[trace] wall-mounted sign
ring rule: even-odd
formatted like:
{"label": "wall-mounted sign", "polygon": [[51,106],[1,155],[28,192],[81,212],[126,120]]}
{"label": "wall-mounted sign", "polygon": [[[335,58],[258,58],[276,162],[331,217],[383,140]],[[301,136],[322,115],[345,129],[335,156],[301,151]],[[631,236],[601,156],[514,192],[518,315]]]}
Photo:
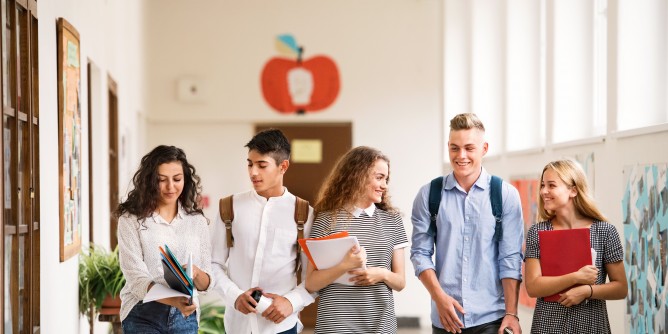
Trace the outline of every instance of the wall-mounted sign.
{"label": "wall-mounted sign", "polygon": [[293,139],[291,143],[291,158],[292,162],[299,163],[322,163],[322,141],[318,139]]}
{"label": "wall-mounted sign", "polygon": [[271,58],[264,66],[261,76],[261,85],[264,98],[269,105],[278,112],[289,114],[296,113],[301,114],[318,111],[326,108],[332,104],[338,95],[340,84],[338,68],[332,59],[323,55],[319,55],[308,58],[302,59],[304,48],[297,45],[292,35],[279,35],[277,39],[277,48],[284,56]]}

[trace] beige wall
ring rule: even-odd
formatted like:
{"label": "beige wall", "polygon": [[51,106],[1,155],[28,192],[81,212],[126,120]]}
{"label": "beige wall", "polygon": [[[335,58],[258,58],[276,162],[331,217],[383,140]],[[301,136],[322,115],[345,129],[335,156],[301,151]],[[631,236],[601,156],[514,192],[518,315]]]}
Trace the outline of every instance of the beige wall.
{"label": "beige wall", "polygon": [[[441,125],[442,3],[436,0],[418,1],[308,1],[304,0],[249,2],[199,1],[200,7],[178,1],[149,1],[147,8],[146,70],[148,130],[146,151],[158,144],[171,144],[182,146],[201,172],[205,192],[213,201],[220,196],[249,188],[245,165],[246,151],[242,146],[252,137],[255,122],[307,122],[350,121],[353,125],[353,145],[373,145],[388,154],[392,160],[392,190],[394,200],[404,214],[405,227],[410,231],[410,208],[417,189],[440,171],[442,158]],[[302,116],[282,115],[271,110],[261,95],[260,74],[265,62],[278,54],[274,46],[276,35],[290,32],[305,49],[305,58],[322,53],[334,59],[340,71],[341,91],[334,105],[321,112]],[[428,305],[428,296],[415,277],[406,252],[408,288],[396,295],[397,314],[401,316],[425,316]],[[203,83],[204,101],[198,104],[183,103],[176,100],[176,81],[182,77],[194,77]],[[207,217],[214,218],[215,206],[206,211]]]}

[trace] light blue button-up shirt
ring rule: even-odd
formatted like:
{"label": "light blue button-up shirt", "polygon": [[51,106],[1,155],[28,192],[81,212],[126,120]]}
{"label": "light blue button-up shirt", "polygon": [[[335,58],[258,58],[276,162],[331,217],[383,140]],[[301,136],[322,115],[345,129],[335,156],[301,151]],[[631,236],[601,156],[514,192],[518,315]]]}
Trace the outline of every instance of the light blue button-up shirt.
{"label": "light blue button-up shirt", "polygon": [[[429,231],[430,215],[428,206],[430,185],[426,185],[421,188],[414,201],[412,213],[413,232],[412,236],[411,259],[417,277],[425,270],[434,269],[443,290],[461,304],[467,314],[458,316],[466,328],[472,327],[491,322],[503,317],[506,313],[501,279],[506,278],[521,280],[522,244],[524,233],[520,200],[518,191],[512,186],[504,181],[502,187],[503,209],[503,239],[498,243],[493,239],[496,223],[491,209],[490,190],[491,175],[483,168],[480,177],[467,193],[457,182],[452,173],[445,176],[442,198],[437,217],[437,237]],[[436,326],[442,328],[435,304],[432,299],[431,306],[431,322]],[[435,265],[432,259],[436,247]]]}

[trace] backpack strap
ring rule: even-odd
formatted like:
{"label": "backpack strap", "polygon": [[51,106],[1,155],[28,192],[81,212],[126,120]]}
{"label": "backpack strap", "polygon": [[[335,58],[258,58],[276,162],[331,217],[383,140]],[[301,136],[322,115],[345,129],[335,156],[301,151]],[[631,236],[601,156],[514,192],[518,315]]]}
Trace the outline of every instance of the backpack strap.
{"label": "backpack strap", "polygon": [[436,224],[436,220],[442,196],[443,182],[443,175],[432,180],[430,185],[429,200],[430,224],[429,231],[435,238],[436,236],[437,229]]}
{"label": "backpack strap", "polygon": [[226,231],[227,247],[230,248],[234,246],[234,238],[232,234],[232,221],[234,220],[233,201],[233,196],[231,195],[224,198],[220,199],[219,208],[220,216],[223,221],[225,225]]}
{"label": "backpack strap", "polygon": [[498,242],[502,239],[503,235],[502,226],[502,218],[503,214],[502,201],[502,179],[498,177],[493,175],[491,178],[490,199],[491,199],[492,212],[495,218],[495,227],[494,240]]}
{"label": "backpack strap", "polygon": [[[491,179],[490,196],[492,211],[495,218],[495,227],[494,240],[498,242],[502,239],[503,234],[502,227],[502,218],[503,214],[502,199],[502,180],[499,176],[492,175]],[[436,220],[442,196],[443,179],[442,175],[432,180],[430,185],[429,200],[430,222],[429,232],[434,236],[436,236],[437,229]]]}
{"label": "backpack strap", "polygon": [[[309,202],[296,196],[295,207],[295,222],[297,225],[297,239],[304,239],[304,225],[308,219],[309,207]],[[297,274],[298,286],[301,282],[301,274],[302,270],[301,263],[301,247],[298,241],[297,244],[297,257],[295,265],[295,271]]]}

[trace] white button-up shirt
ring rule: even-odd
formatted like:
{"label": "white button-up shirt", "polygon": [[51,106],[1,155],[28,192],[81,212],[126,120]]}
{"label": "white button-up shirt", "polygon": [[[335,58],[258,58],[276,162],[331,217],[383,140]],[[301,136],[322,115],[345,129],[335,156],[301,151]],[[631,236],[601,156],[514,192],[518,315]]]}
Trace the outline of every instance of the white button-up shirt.
{"label": "white button-up shirt", "polygon": [[[297,226],[295,220],[295,197],[285,189],[283,195],[267,199],[259,195],[254,190],[234,195],[233,200],[234,220],[232,224],[232,233],[234,237],[234,246],[228,249],[226,242],[226,229],[219,214],[212,228],[212,268],[215,278],[214,289],[225,298],[226,310],[224,318],[226,331],[232,333],[272,334],[288,330],[299,323],[298,312],[314,301],[315,296],[308,293],[304,285],[305,269],[302,270],[302,283],[298,286],[295,271],[297,235]],[[258,286],[265,292],[281,295],[291,302],[294,313],[277,325],[262,317],[260,313],[245,315],[235,309],[235,301],[243,292]],[[304,238],[309,235],[313,221],[313,210],[309,207],[309,216],[304,228]],[[307,259],[302,252],[301,257],[302,268],[306,268]]]}

